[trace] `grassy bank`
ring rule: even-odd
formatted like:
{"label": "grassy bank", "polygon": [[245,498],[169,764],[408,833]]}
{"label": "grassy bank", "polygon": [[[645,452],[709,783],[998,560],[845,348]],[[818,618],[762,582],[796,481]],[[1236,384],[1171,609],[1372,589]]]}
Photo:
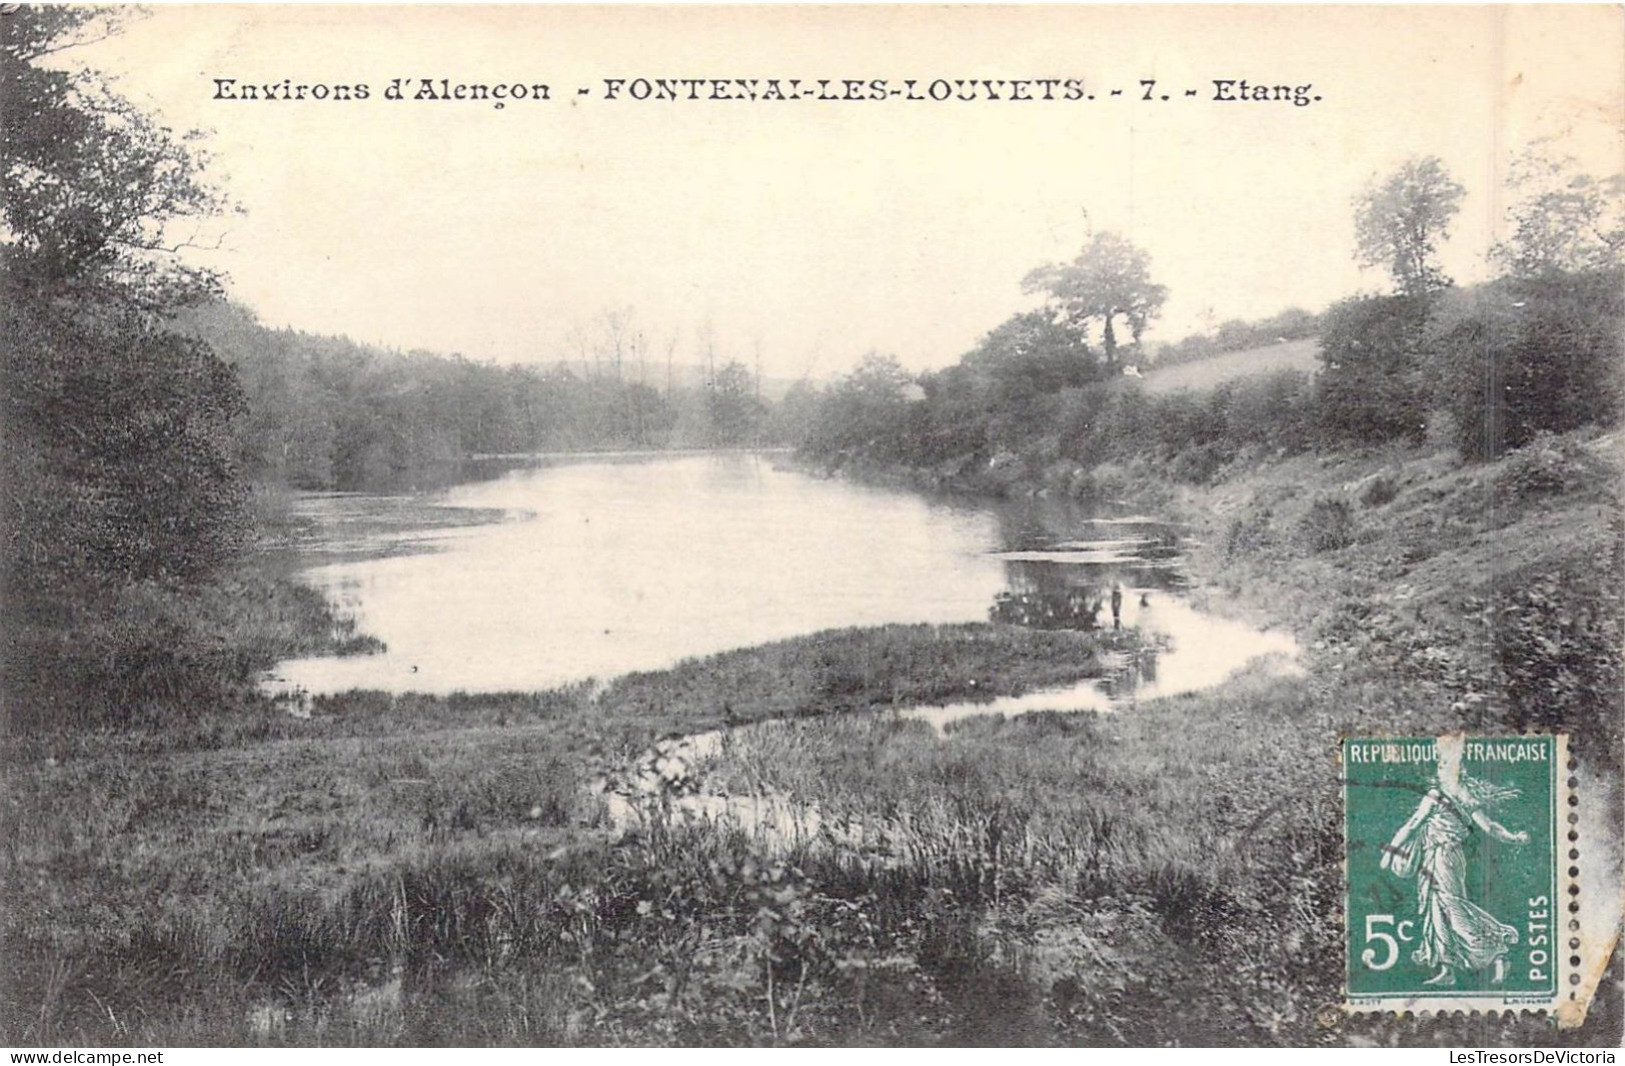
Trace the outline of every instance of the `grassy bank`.
{"label": "grassy bank", "polygon": [[[1533,713],[1580,736],[1589,787],[1619,789],[1605,752],[1617,744],[1618,698],[1601,700],[1618,653],[1596,650],[1619,626],[1617,461],[1607,440],[1574,438],[1488,466],[1463,466],[1440,451],[1370,452],[1235,465],[1208,488],[1159,488],[1197,531],[1194,571],[1213,607],[1293,626],[1306,646],[1306,677],[1241,676],[1210,692],[1142,705],[1132,713],[967,720],[943,736],[887,711],[922,703],[1015,693],[1095,674],[1124,637],[982,626],[841,631],[712,657],[666,671],[529,696],[324,698],[305,722],[251,704],[115,733],[39,732],[8,737],[0,857],[6,893],[4,1039],[17,1044],[1398,1044],[1605,1043],[1619,1039],[1619,983],[1608,984],[1585,1030],[1555,1035],[1539,1017],[1346,1018],[1333,1009],[1341,990],[1341,831],[1335,755],[1338,735],[1505,725]],[[693,772],[732,789],[786,792],[847,829],[778,847],[717,826],[613,828],[589,785],[595,774],[634,759],[659,737],[767,719],[784,724],[741,732]],[[1574,631],[1547,653],[1526,639],[1560,624]]]}
{"label": "grassy bank", "polygon": [[[7,1043],[478,1042],[645,1042],[678,1038],[621,967],[647,969],[660,951],[621,910],[686,872],[706,879],[712,857],[750,852],[748,843],[725,838],[612,841],[585,786],[591,772],[621,762],[660,736],[771,716],[802,716],[1021,691],[1099,673],[1101,652],[1133,638],[981,626],[838,632],[715,657],[659,674],[630,675],[595,693],[588,685],[536,695],[436,699],[362,694],[319,700],[311,720],[294,719],[251,704],[107,733],[38,730],[8,737],[3,850],[6,891],[4,1031]],[[718,1039],[756,1041],[760,998],[746,989],[711,1021]],[[719,935],[744,952],[755,934],[743,906],[748,877],[717,898]]]}

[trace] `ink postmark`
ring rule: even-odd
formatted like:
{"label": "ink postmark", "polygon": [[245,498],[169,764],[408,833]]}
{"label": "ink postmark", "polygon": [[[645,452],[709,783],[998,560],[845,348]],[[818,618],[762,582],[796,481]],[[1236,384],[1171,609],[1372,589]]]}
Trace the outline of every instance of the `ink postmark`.
{"label": "ink postmark", "polygon": [[1545,1009],[1555,1007],[1567,989],[1565,881],[1558,857],[1567,753],[1566,736],[1481,737],[1456,736],[1346,738],[1342,750],[1345,787],[1346,1005],[1353,1010],[1474,1010]]}

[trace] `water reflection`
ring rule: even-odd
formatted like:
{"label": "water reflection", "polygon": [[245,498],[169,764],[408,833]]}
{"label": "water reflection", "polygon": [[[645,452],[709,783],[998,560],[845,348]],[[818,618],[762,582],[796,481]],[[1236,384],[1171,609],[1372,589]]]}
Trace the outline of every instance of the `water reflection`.
{"label": "water reflection", "polygon": [[988,714],[1016,716],[1038,712],[1110,711],[1147,701],[1201,691],[1215,686],[1249,665],[1280,676],[1302,674],[1295,637],[1285,631],[1257,629],[1241,622],[1200,612],[1183,600],[1141,588],[1124,598],[1122,625],[1139,631],[1143,646],[1137,654],[1109,662],[1105,678],[986,702],[965,701],[904,711],[904,716],[928,721],[940,730],[961,719]]}
{"label": "water reflection", "polygon": [[1007,587],[997,595],[990,611],[991,620],[1049,629],[1138,629],[1142,641],[1138,652],[1109,661],[1105,676],[1061,688],[983,702],[966,701],[904,712],[942,728],[967,717],[990,714],[1014,716],[1042,711],[1108,711],[1142,701],[1188,693],[1212,687],[1249,664],[1262,659],[1265,670],[1296,672],[1297,641],[1287,632],[1263,630],[1195,610],[1186,600],[1189,582],[1181,565],[1181,534],[1177,526],[1143,516],[1108,518],[1082,513],[1065,501],[1031,501],[1006,507],[999,515]]}
{"label": "water reflection", "polygon": [[447,531],[437,542],[440,552],[343,562],[306,571],[306,579],[351,609],[362,630],[385,641],[387,654],[348,659],[303,659],[280,664],[278,673],[293,684],[321,694],[356,688],[430,692],[527,690],[669,666],[682,659],[833,628],[901,622],[951,623],[982,620],[1004,581],[1003,564],[988,552],[998,545],[997,519],[988,509],[794,473],[747,454],[636,461],[562,463],[512,472],[501,479],[455,488],[434,502],[510,516],[501,523]]}
{"label": "water reflection", "polygon": [[1174,525],[1143,516],[1107,518],[1089,514],[1072,501],[1034,499],[1007,504],[998,511],[1001,547],[995,554],[1005,565],[1006,589],[997,595],[988,616],[994,621],[1046,629],[1092,629],[1121,623],[1123,599],[1131,596],[1143,605],[1151,594],[1183,591],[1187,581],[1180,567],[1180,533]]}
{"label": "water reflection", "polygon": [[1044,589],[1015,589],[999,593],[989,613],[990,621],[1041,629],[1064,629],[1085,630],[1099,627],[1098,617],[1104,601],[1086,588],[1051,591]]}

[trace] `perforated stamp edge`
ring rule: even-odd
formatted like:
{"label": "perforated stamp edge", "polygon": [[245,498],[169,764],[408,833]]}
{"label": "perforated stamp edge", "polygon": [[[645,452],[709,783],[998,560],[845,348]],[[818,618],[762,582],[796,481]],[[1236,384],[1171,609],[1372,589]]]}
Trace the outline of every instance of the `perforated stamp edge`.
{"label": "perforated stamp edge", "polygon": [[[1343,1012],[1352,1015],[1407,1013],[1417,1015],[1448,1013],[1493,1014],[1532,1012],[1551,1015],[1559,1028],[1574,1028],[1583,1023],[1620,930],[1621,900],[1618,884],[1608,888],[1609,872],[1599,869],[1602,879],[1588,876],[1588,828],[1605,824],[1606,813],[1585,801],[1588,793],[1605,802],[1601,789],[1593,793],[1585,787],[1584,770],[1571,755],[1568,734],[1505,734],[1485,736],[1495,740],[1553,736],[1554,751],[1551,841],[1556,897],[1552,904],[1555,990],[1547,995],[1495,995],[1409,994],[1385,996],[1350,996],[1345,978]],[[1342,786],[1344,839],[1343,878],[1344,912],[1340,919],[1346,930],[1349,913],[1350,872],[1348,868],[1348,777],[1343,763],[1349,740],[1399,740],[1400,734],[1341,735],[1336,750]]]}

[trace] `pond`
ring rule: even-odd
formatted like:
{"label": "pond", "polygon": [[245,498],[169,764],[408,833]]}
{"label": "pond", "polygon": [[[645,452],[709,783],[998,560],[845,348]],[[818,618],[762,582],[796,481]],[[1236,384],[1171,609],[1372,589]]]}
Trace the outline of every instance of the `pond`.
{"label": "pond", "polygon": [[[378,655],[287,660],[267,682],[267,690],[328,694],[357,688],[435,693],[531,690],[671,666],[682,659],[839,627],[996,620],[1042,627],[1111,626],[1111,588],[1120,587],[1122,621],[1169,638],[1154,668],[1161,678],[1199,661],[1217,680],[1262,652],[1260,646],[1246,627],[1201,615],[1185,604],[1178,529],[1149,517],[1093,514],[1068,501],[971,502],[812,476],[748,453],[549,461],[421,498],[312,497],[303,502],[320,541],[344,542],[352,554],[301,575],[388,647]],[[482,524],[439,521],[432,530],[391,528],[377,516],[414,509],[468,513]],[[368,550],[356,551],[357,514],[371,517]],[[1290,650],[1290,638],[1275,633],[1264,650]]]}

